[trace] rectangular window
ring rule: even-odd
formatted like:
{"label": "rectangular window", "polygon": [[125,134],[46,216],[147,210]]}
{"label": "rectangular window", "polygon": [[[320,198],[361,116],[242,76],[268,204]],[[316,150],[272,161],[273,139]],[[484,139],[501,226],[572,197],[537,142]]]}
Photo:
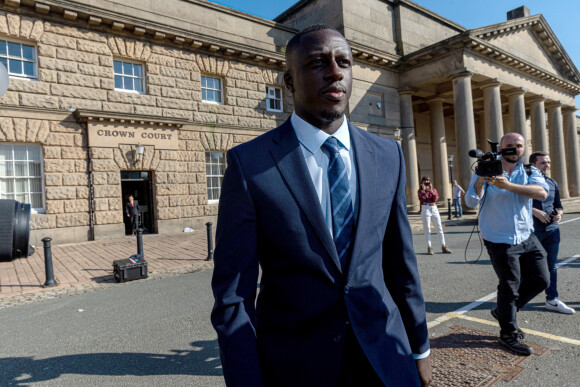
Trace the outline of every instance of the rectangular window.
{"label": "rectangular window", "polygon": [[222,96],[222,81],[220,78],[201,75],[202,102],[221,104],[223,103]]}
{"label": "rectangular window", "polygon": [[267,111],[278,112],[282,112],[282,88],[267,86]]}
{"label": "rectangular window", "polygon": [[205,154],[206,158],[206,175],[207,185],[208,203],[217,203],[219,200],[222,182],[226,166],[225,152],[208,152]]}
{"label": "rectangular window", "polygon": [[10,76],[25,79],[37,79],[37,58],[36,49],[34,45],[25,44],[3,40],[0,40],[0,61],[6,68]]}
{"label": "rectangular window", "polygon": [[9,199],[16,200],[23,203],[29,203],[32,209],[36,211],[43,210],[43,196],[42,179],[41,150],[40,146],[34,145],[6,144],[0,144],[0,199]]}
{"label": "rectangular window", "polygon": [[143,64],[114,60],[114,72],[115,90],[143,94],[145,89],[144,79]]}

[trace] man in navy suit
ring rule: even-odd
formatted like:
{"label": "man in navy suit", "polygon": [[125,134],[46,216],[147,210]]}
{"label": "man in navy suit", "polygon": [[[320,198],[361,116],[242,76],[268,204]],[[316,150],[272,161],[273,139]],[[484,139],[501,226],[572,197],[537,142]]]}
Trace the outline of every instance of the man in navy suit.
{"label": "man in navy suit", "polygon": [[[406,211],[404,157],[398,143],[368,133],[350,124],[344,115],[351,92],[353,60],[350,47],[339,31],[317,24],[301,31],[288,44],[286,51],[287,70],[284,78],[286,86],[293,94],[295,112],[283,125],[251,141],[230,150],[220,198],[212,286],[215,298],[211,319],[217,332],[224,375],[227,386],[408,386],[427,385],[432,381],[425,309]],[[262,270],[257,301],[259,266]]]}

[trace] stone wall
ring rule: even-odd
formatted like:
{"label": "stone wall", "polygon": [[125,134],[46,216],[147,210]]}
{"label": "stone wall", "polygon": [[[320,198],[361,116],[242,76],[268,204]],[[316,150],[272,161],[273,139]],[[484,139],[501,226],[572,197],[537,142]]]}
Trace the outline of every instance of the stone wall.
{"label": "stone wall", "polygon": [[[271,85],[283,88],[283,72],[279,69],[175,46],[170,46],[47,21],[36,20],[19,15],[0,11],[0,36],[36,45],[38,57],[38,81],[11,79],[8,91],[0,101],[5,113],[0,120],[0,141],[35,143],[42,145],[45,189],[45,213],[32,214],[32,243],[39,245],[41,237],[50,236],[58,243],[86,240],[89,236],[89,181],[92,170],[94,221],[97,237],[123,234],[123,217],[120,171],[143,170],[151,171],[154,181],[153,203],[155,207],[157,230],[164,232],[182,231],[184,226],[197,226],[217,214],[217,204],[208,204],[206,188],[205,151],[225,151],[283,123],[293,109],[290,93],[283,92],[284,113],[275,113],[266,111],[266,86]],[[147,145],[143,159],[136,166],[130,162],[131,145],[122,145],[116,148],[88,148],[86,123],[78,123],[69,112],[69,108],[130,116],[143,115],[191,122],[179,130],[179,150],[163,150]],[[113,59],[141,62],[145,69],[146,92],[144,95],[114,91]],[[203,73],[223,78],[224,103],[220,105],[202,103],[200,78]],[[33,112],[38,119],[17,118],[23,109]]]}

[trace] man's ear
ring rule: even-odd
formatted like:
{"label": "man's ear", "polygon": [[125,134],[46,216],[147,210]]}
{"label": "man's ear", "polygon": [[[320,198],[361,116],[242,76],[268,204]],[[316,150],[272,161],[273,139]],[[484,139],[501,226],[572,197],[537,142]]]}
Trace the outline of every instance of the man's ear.
{"label": "man's ear", "polygon": [[293,79],[289,69],[285,71],[284,76],[284,82],[286,86],[286,87],[292,94],[295,91],[293,83]]}

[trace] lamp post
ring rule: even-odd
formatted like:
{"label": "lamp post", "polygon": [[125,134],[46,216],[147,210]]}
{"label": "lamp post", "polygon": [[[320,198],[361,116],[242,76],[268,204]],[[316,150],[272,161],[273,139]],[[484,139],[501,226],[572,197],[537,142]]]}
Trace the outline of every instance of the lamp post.
{"label": "lamp post", "polygon": [[137,144],[133,150],[133,157],[134,163],[137,163],[142,157],[144,153],[145,149],[144,145],[138,144]]}
{"label": "lamp post", "polygon": [[[453,200],[455,199],[453,196],[453,165],[454,155],[451,153],[448,157],[449,174],[450,178],[451,190],[451,195]],[[449,202],[448,211],[448,217],[449,221],[452,218],[451,213],[451,201]]]}

